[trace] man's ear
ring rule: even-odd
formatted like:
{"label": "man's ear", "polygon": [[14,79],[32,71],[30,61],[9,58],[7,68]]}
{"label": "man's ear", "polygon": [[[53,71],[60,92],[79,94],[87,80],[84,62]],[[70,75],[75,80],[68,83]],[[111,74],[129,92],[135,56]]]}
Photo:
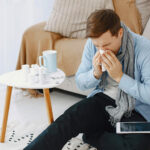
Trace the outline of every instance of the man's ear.
{"label": "man's ear", "polygon": [[123,36],[123,32],[124,32],[123,28],[120,28],[118,32],[118,35],[121,39]]}

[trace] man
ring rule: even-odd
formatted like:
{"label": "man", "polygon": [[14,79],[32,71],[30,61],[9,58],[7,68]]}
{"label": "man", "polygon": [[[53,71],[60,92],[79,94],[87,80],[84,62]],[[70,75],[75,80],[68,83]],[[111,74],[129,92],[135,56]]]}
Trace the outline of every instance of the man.
{"label": "man", "polygon": [[[144,150],[150,149],[148,141],[150,139],[149,135],[117,135],[115,132],[115,124],[119,121],[150,121],[150,72],[149,68],[150,64],[150,41],[149,41],[143,37],[132,32],[121,22],[117,14],[111,10],[107,9],[105,10],[100,10],[96,11],[89,16],[87,23],[87,35],[88,39],[85,46],[82,58],[81,63],[76,74],[76,81],[79,88],[84,90],[92,88],[95,88],[93,92],[86,98],[69,108],[36,139],[24,150],[60,150],[67,141],[80,133],[84,133],[83,140],[97,148],[99,150],[108,150],[112,149],[119,150]],[[104,50],[104,54],[100,54],[99,49]],[[102,73],[102,65],[107,70]]]}

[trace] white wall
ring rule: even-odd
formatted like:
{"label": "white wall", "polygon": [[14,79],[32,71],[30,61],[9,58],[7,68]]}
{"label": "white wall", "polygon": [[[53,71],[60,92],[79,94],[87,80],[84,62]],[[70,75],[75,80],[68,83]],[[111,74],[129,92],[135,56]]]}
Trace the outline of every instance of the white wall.
{"label": "white wall", "polygon": [[53,4],[54,0],[0,0],[0,74],[10,71],[12,71],[15,69],[19,52],[21,41],[22,35],[25,30],[32,25],[47,20],[50,14]]}

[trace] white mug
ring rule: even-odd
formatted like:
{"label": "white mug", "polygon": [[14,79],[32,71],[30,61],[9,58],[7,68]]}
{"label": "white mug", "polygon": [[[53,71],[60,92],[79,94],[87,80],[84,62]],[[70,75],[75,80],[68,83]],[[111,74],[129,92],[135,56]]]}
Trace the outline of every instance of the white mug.
{"label": "white mug", "polygon": [[[56,72],[57,70],[57,51],[53,50],[46,50],[42,52],[43,54],[43,56],[39,56],[39,65],[41,66],[45,66],[43,67],[47,68],[47,71],[50,72]],[[45,64],[42,65],[42,57],[43,59],[43,63]]]}

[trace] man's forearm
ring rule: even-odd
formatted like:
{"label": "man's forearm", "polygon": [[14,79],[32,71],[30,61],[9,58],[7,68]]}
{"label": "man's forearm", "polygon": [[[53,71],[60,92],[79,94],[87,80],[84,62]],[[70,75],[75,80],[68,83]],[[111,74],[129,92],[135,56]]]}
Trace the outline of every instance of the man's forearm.
{"label": "man's forearm", "polygon": [[93,73],[93,69],[89,70],[91,71],[81,73],[81,72],[76,74],[75,80],[76,78],[76,83],[79,89],[84,90],[91,89],[89,88],[94,88],[100,83],[101,79],[99,78],[100,79],[95,78]]}
{"label": "man's forearm", "polygon": [[119,83],[119,88],[131,96],[141,101],[142,102],[150,105],[150,88],[149,84],[145,85],[147,84],[141,83],[138,81],[125,74],[124,73]]}

